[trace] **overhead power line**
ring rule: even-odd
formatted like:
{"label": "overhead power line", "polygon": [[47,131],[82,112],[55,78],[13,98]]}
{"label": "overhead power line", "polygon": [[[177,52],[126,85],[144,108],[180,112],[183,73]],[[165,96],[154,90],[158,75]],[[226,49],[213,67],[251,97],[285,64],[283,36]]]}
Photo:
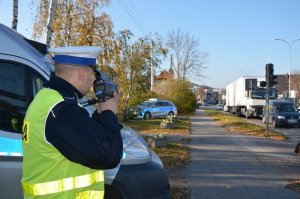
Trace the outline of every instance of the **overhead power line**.
{"label": "overhead power line", "polygon": [[148,34],[146,33],[151,31],[145,22],[139,14],[133,5],[129,0],[127,0],[129,3],[126,2],[126,0],[122,1],[123,0],[118,0],[119,3],[137,27],[139,30],[145,34]]}
{"label": "overhead power line", "polygon": [[148,32],[151,32],[151,30],[147,24],[137,10],[131,2],[130,0],[127,0],[129,4],[132,8],[133,10],[136,14],[142,23],[146,28]]}

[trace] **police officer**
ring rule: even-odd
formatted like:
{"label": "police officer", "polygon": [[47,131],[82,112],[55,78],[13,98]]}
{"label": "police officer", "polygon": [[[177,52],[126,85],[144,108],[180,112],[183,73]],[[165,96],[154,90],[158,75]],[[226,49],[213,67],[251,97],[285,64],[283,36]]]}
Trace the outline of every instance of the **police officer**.
{"label": "police officer", "polygon": [[96,58],[100,52],[99,47],[62,47],[48,50],[54,54],[55,66],[55,75],[51,76],[50,81],[45,84],[45,88],[40,90],[29,107],[24,120],[23,129],[23,153],[24,151],[22,186],[24,194],[24,198],[52,198],[58,199],[62,198],[71,199],[102,199],[104,196],[104,169],[110,169],[116,167],[119,163],[122,156],[122,139],[120,133],[122,127],[118,122],[116,115],[119,98],[118,94],[114,92],[114,97],[104,102],[97,105],[97,109],[91,116],[79,103],[79,99],[87,94],[94,80],[94,71],[92,67],[96,64]]}

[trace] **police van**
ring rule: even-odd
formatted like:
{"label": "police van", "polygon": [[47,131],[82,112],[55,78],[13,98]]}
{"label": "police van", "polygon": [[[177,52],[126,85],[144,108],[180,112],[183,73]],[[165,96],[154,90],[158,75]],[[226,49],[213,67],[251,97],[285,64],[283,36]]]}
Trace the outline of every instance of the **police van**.
{"label": "police van", "polygon": [[[54,71],[53,59],[48,55],[45,45],[25,38],[15,31],[0,23],[0,177],[0,198],[23,198],[21,185],[22,169],[22,139],[21,128],[26,111],[30,103],[38,91],[43,87],[43,83],[49,79],[50,73]],[[123,151],[125,155],[121,162],[115,169],[105,170],[105,187],[106,193],[105,198],[110,199],[165,199],[170,198],[170,186],[161,161],[157,155],[150,149],[138,133],[125,125],[121,132],[123,140]]]}

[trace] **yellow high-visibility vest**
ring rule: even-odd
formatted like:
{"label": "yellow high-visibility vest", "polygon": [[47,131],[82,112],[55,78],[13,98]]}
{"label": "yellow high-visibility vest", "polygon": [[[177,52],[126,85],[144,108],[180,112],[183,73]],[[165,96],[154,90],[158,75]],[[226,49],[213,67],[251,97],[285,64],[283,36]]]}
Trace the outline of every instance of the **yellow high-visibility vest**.
{"label": "yellow high-visibility vest", "polygon": [[62,96],[55,90],[47,88],[43,88],[36,96],[29,107],[24,120],[23,127],[23,169],[22,186],[25,199],[43,198],[52,199],[58,199],[62,198],[69,199],[104,199],[104,172],[101,170],[94,170],[77,163],[68,160],[54,147],[46,141],[45,134],[45,127],[48,115],[52,114],[52,110],[56,105],[64,100]]}

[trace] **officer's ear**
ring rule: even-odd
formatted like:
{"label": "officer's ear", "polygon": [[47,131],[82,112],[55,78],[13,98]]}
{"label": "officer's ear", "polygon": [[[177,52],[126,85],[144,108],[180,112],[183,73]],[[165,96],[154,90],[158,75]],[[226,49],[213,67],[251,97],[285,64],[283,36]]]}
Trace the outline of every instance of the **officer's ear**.
{"label": "officer's ear", "polygon": [[88,74],[86,68],[82,67],[79,67],[78,72],[79,80],[81,81],[85,81],[86,77],[87,79]]}

